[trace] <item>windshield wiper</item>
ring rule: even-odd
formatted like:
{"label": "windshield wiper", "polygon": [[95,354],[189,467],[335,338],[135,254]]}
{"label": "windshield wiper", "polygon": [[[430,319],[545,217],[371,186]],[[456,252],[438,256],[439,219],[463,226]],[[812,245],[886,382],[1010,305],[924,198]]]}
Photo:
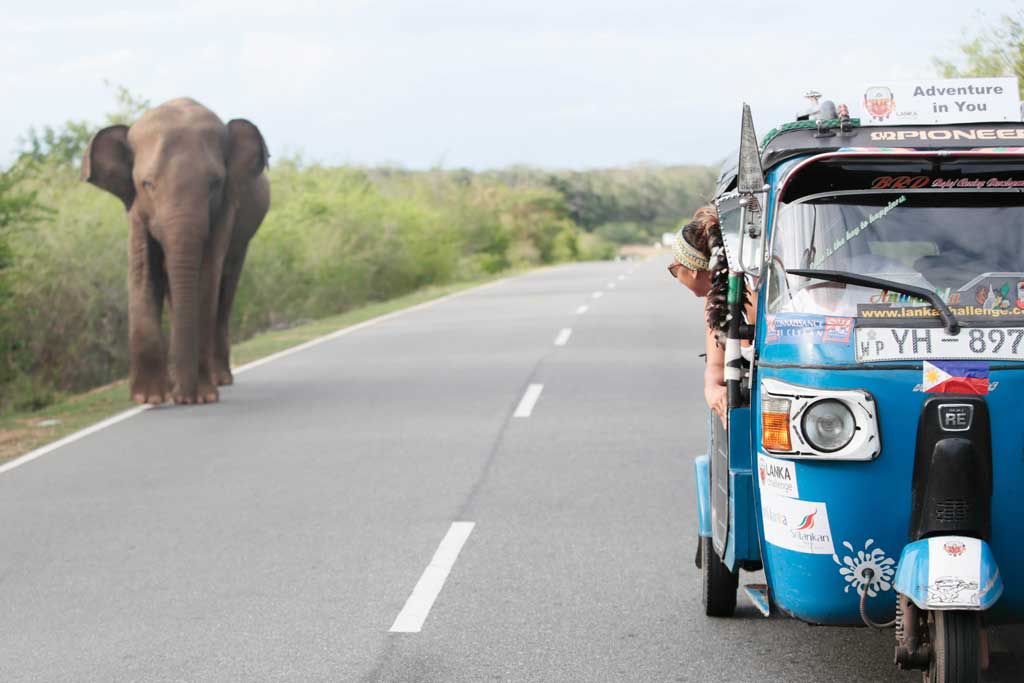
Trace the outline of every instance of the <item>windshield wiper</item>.
{"label": "windshield wiper", "polygon": [[960,324],[953,313],[937,293],[924,288],[906,284],[886,279],[841,271],[806,269],[788,269],[788,274],[828,281],[872,288],[882,289],[920,298],[929,302],[934,306],[947,331],[952,335],[958,335],[960,328]]}

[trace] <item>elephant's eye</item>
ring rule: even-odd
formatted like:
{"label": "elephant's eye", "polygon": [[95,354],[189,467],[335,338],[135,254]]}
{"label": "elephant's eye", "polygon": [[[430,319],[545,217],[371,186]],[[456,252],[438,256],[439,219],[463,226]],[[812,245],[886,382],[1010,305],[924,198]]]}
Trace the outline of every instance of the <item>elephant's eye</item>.
{"label": "elephant's eye", "polygon": [[144,189],[148,190],[152,190],[153,188],[153,182],[149,180],[143,180],[141,184]]}

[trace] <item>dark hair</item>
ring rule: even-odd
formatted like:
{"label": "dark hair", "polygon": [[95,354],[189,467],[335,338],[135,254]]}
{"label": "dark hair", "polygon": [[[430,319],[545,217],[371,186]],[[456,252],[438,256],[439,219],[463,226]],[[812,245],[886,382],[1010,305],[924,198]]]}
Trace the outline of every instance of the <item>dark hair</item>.
{"label": "dark hair", "polygon": [[[696,225],[703,236],[703,248],[695,242],[688,239],[691,244],[706,253],[709,259],[708,268],[711,278],[711,285],[706,300],[706,321],[711,330],[717,332],[725,332],[729,318],[728,296],[729,280],[729,270],[724,241],[715,207],[709,205],[701,208],[696,211],[692,225]],[[741,287],[742,308],[747,306],[748,299],[746,287]]]}
{"label": "dark hair", "polygon": [[688,244],[708,258],[710,251],[708,244],[708,235],[705,229],[698,221],[694,220],[685,226],[682,231],[683,238]]}
{"label": "dark hair", "polygon": [[705,206],[698,209],[695,213],[692,221],[683,228],[683,238],[693,247],[699,251],[706,257],[710,257],[711,249],[709,242],[711,232],[719,227],[717,214],[713,206]]}

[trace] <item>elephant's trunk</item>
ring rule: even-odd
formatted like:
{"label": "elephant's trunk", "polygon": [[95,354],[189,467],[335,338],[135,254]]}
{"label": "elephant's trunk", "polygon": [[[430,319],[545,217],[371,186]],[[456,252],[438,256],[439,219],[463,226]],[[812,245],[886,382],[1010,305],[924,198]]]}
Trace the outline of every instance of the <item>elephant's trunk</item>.
{"label": "elephant's trunk", "polygon": [[173,391],[176,402],[193,403],[197,398],[200,324],[201,282],[200,278],[209,219],[194,217],[182,220],[182,224],[165,224],[163,233],[169,237],[163,241],[172,312],[171,323],[170,358],[174,367],[173,374],[175,386]]}

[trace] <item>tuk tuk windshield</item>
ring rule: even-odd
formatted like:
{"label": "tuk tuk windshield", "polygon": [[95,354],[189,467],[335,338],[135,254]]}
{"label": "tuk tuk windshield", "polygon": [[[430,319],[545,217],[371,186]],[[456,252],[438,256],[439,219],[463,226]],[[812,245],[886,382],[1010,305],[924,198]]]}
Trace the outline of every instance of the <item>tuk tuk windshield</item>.
{"label": "tuk tuk windshield", "polygon": [[922,306],[926,303],[906,295],[786,274],[788,269],[820,269],[872,276],[933,290],[950,305],[971,306],[964,310],[968,317],[1024,315],[1024,197],[1017,192],[970,191],[852,192],[813,195],[780,205],[774,230],[767,299],[769,313],[792,312],[856,317],[866,309],[893,306]]}

